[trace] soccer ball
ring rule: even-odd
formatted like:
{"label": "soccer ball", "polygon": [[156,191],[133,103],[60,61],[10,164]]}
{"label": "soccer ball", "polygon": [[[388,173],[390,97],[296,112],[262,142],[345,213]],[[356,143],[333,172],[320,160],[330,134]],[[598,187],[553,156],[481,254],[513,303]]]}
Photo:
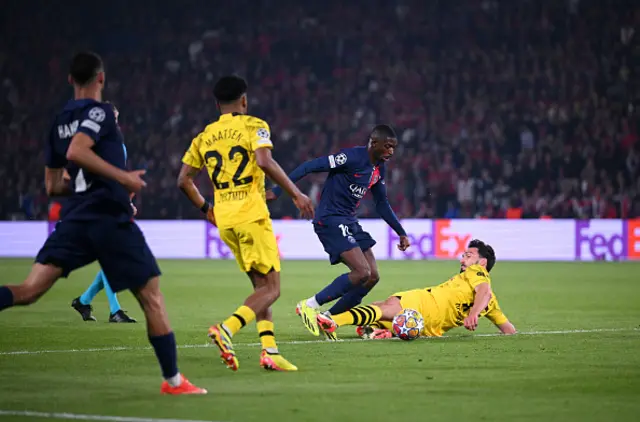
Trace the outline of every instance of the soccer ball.
{"label": "soccer ball", "polygon": [[424,326],[424,320],[420,313],[412,309],[405,309],[394,317],[392,327],[394,334],[399,338],[406,341],[412,340],[420,336],[420,334]]}

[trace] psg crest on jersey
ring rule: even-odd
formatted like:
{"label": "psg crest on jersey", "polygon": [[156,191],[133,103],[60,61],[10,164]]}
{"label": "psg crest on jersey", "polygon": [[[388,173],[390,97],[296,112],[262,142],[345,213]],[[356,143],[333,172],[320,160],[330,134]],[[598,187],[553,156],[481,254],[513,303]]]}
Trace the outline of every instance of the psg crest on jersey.
{"label": "psg crest on jersey", "polygon": [[375,184],[381,179],[379,170],[376,168],[373,173],[372,173],[370,182],[371,186]]}

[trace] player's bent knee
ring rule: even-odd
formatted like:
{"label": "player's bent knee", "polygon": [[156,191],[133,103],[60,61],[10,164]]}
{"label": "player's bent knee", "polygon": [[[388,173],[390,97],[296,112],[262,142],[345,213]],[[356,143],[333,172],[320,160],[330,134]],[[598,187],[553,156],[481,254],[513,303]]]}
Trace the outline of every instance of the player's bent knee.
{"label": "player's bent knee", "polygon": [[364,283],[366,282],[370,279],[371,275],[371,271],[369,267],[368,266],[365,266],[354,269],[353,271],[356,281],[357,279],[360,283]]}
{"label": "player's bent knee", "polygon": [[368,281],[369,285],[372,287],[379,281],[380,277],[378,272],[377,269],[373,269],[370,271],[370,275]]}

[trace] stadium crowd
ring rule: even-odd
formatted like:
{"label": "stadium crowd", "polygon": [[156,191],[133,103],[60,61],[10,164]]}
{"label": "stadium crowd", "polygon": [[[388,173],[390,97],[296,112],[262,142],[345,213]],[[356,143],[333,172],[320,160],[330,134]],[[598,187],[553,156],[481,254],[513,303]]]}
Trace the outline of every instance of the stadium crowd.
{"label": "stadium crowd", "polygon": [[[120,108],[120,122],[133,168],[146,168],[149,185],[136,201],[143,219],[202,218],[175,187],[181,157],[193,136],[218,116],[212,94],[212,82],[223,73],[234,72],[245,76],[250,82],[250,112],[271,123],[276,157],[287,171],[308,159],[366,142],[368,132],[377,121],[394,125],[400,141],[395,157],[388,163],[387,182],[391,203],[400,217],[493,218],[640,218],[640,77],[640,44],[637,32],[640,10],[632,1],[605,2],[586,0],[455,1],[383,0],[344,3],[336,0],[300,3],[293,0],[239,0],[225,4],[224,10],[202,2],[156,2],[151,9],[146,2],[113,1],[105,8],[71,0],[62,13],[56,2],[31,3],[12,0],[0,19],[0,219],[47,219],[50,204],[43,187],[44,143],[53,113],[72,95],[66,83],[66,66],[72,51],[89,47],[102,55],[107,65],[107,87],[103,96]],[[273,217],[295,217],[295,207],[284,197],[271,205]],[[317,200],[324,176],[314,174],[300,184]],[[369,196],[361,205],[362,217],[376,216]],[[203,173],[198,183],[210,191],[210,184]],[[18,31],[27,19],[33,31]]]}

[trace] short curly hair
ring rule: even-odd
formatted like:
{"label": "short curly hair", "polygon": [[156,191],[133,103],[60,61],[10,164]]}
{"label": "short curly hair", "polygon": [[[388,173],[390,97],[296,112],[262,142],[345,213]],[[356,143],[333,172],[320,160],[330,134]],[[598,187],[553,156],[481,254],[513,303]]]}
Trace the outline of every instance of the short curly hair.
{"label": "short curly hair", "polygon": [[486,259],[487,263],[486,268],[489,273],[494,266],[496,261],[496,257],[494,249],[488,244],[478,239],[474,239],[469,243],[468,248],[477,248],[480,257]]}

